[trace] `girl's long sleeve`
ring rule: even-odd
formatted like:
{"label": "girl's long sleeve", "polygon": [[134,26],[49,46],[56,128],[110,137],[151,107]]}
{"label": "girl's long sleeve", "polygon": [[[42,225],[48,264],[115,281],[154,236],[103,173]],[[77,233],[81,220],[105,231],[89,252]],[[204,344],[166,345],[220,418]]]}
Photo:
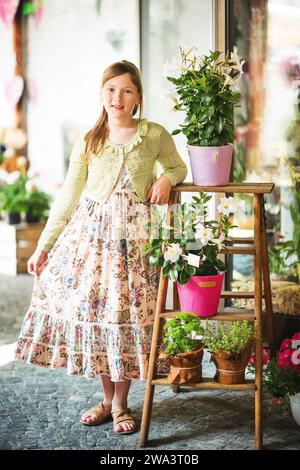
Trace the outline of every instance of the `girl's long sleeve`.
{"label": "girl's long sleeve", "polygon": [[163,127],[160,138],[159,154],[157,158],[163,169],[162,175],[166,176],[170,179],[172,186],[176,186],[180,182],[181,182],[186,178],[187,174],[187,166],[182,159],[179,154],[176,148],[175,143],[170,133]]}
{"label": "girl's long sleeve", "polygon": [[74,209],[78,203],[87,179],[88,167],[85,157],[85,143],[84,138],[82,135],[77,141],[74,146],[70,157],[70,161],[68,171],[64,183],[51,208],[47,223],[40,237],[37,245],[37,249],[46,251],[46,252],[50,251],[58,237],[66,225]]}

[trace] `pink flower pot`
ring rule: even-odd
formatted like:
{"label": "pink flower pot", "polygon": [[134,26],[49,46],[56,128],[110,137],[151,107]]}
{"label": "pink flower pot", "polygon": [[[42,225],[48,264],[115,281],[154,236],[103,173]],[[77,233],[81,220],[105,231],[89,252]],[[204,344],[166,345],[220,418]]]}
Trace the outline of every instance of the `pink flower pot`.
{"label": "pink flower pot", "polygon": [[201,186],[217,186],[226,185],[229,181],[232,161],[233,145],[229,143],[228,145],[216,147],[201,147],[188,145],[188,151],[191,163],[192,176],[194,184]]}
{"label": "pink flower pot", "polygon": [[224,273],[219,273],[221,274],[210,276],[192,276],[186,284],[182,285],[177,281],[177,285],[181,309],[182,310],[196,313],[200,317],[208,317],[216,315],[219,303],[222,287],[224,277]]}

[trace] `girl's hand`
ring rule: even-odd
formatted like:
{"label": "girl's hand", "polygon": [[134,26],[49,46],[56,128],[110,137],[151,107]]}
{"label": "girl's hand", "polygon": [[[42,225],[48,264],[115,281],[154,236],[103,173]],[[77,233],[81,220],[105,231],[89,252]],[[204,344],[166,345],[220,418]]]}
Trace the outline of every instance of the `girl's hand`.
{"label": "girl's hand", "polygon": [[33,254],[29,259],[27,263],[27,267],[28,273],[34,275],[38,275],[42,272],[45,267],[48,255],[48,253],[42,250],[36,250]]}
{"label": "girl's hand", "polygon": [[151,199],[150,200],[150,204],[164,204],[168,203],[170,197],[171,187],[171,181],[166,176],[162,175],[152,186],[149,191],[147,195],[147,200]]}

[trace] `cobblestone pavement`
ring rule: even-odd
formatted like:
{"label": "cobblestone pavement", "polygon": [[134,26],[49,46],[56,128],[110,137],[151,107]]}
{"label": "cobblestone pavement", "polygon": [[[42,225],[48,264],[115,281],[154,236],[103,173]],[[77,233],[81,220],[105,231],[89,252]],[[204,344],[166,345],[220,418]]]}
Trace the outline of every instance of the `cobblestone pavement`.
{"label": "cobblestone pavement", "polygon": [[[4,345],[16,341],[24,314],[29,304],[33,279],[28,274],[12,278],[0,275],[0,319],[1,323],[0,346],[0,354],[3,364],[0,368],[0,398],[1,402],[0,439],[0,449],[59,449],[120,450],[138,449],[138,433],[127,435],[118,435],[113,432],[111,421],[100,426],[85,426],[79,423],[80,415],[86,410],[101,400],[103,396],[98,380],[90,381],[84,378],[67,376],[65,369],[50,371],[43,368],[16,362],[5,362],[3,358]],[[255,444],[254,425],[254,392],[185,389],[176,395],[170,387],[156,387],[153,410],[147,449],[194,450],[211,449],[254,449]],[[271,411],[271,398],[264,394],[263,423],[264,449],[300,449],[300,427],[296,425],[291,415],[282,416],[276,411]],[[129,404],[139,424],[141,416],[146,382],[133,381],[129,397]],[[213,371],[206,358],[204,368],[210,375]]]}

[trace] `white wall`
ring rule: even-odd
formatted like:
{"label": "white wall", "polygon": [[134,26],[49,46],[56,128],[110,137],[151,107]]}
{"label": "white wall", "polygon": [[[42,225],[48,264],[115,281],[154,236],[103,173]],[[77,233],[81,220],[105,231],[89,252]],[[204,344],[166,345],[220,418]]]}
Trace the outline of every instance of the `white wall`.
{"label": "white wall", "polygon": [[99,87],[102,72],[110,63],[125,58],[139,65],[139,35],[138,0],[102,0],[100,14],[97,14],[95,0],[52,0],[45,2],[45,14],[38,29],[33,18],[29,20],[28,31],[28,77],[36,81],[38,88],[37,102],[28,101],[28,112],[29,156],[33,169],[41,174],[41,181],[45,189],[53,192],[53,184],[62,180],[64,175],[64,152],[62,132],[64,124],[69,123],[76,135],[78,130],[86,130],[92,126],[100,114]]}

